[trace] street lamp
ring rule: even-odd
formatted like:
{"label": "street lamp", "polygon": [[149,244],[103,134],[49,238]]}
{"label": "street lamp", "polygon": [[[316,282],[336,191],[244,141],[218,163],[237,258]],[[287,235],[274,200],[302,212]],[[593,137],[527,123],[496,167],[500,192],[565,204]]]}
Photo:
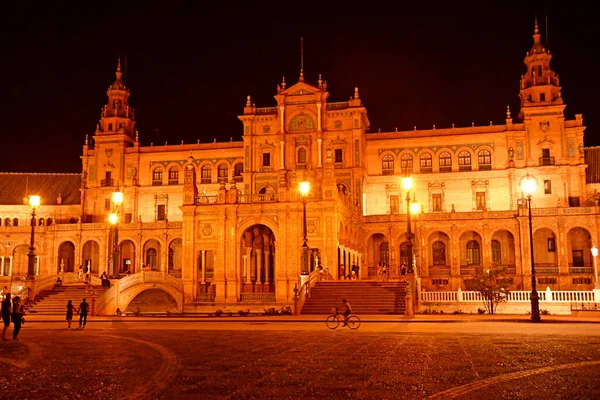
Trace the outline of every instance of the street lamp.
{"label": "street lamp", "polygon": [[112,256],[111,260],[112,266],[110,273],[115,280],[119,278],[118,272],[119,260],[118,229],[119,212],[120,207],[123,202],[123,192],[113,192],[112,195],[113,208],[113,212],[109,216],[109,222],[112,228],[113,232],[113,241]]}
{"label": "street lamp", "polygon": [[[410,190],[413,186],[413,182],[412,177],[403,177],[402,180],[402,185],[406,192],[407,210],[407,227],[406,236],[408,244],[407,243],[408,272],[411,273],[413,272],[413,261],[412,250],[413,245],[412,240],[414,236],[412,232],[411,223],[411,205]],[[418,209],[418,203],[417,206]]]}
{"label": "street lamp", "polygon": [[598,274],[597,263],[598,249],[595,245],[591,248],[591,252],[593,257],[593,262],[595,281],[595,289],[600,289],[600,285],[598,281]]}
{"label": "street lamp", "polygon": [[35,280],[35,259],[34,234],[35,223],[36,209],[40,204],[40,196],[34,195],[29,196],[29,204],[31,208],[32,212],[31,217],[31,227],[30,246],[28,256],[28,265],[27,280]]}
{"label": "street lamp", "polygon": [[310,191],[310,182],[304,181],[299,183],[299,190],[303,198],[303,243],[301,247],[302,255],[302,268],[301,275],[308,275],[308,255],[307,232],[306,209],[306,200],[308,195]]}
{"label": "street lamp", "polygon": [[540,322],[539,297],[537,290],[537,286],[535,273],[534,256],[534,250],[533,237],[532,224],[531,201],[531,194],[537,190],[537,180],[531,175],[528,174],[522,178],[520,183],[520,187],[523,192],[527,194],[529,229],[530,242],[531,264],[531,283],[532,289],[530,297],[531,305],[531,322]]}

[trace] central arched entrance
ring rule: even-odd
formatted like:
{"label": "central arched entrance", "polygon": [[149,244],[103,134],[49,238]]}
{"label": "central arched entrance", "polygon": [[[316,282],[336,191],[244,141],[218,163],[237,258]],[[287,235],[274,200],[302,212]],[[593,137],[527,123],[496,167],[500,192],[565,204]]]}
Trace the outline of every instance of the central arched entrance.
{"label": "central arched entrance", "polygon": [[60,244],[58,251],[57,266],[57,273],[64,272],[74,272],[75,254],[75,246],[71,241],[66,241]]}
{"label": "central arched entrance", "polygon": [[240,301],[275,301],[275,262],[276,258],[275,251],[275,235],[269,227],[261,224],[257,224],[252,226],[245,230],[240,242],[241,250],[241,268],[240,275],[242,280]]}

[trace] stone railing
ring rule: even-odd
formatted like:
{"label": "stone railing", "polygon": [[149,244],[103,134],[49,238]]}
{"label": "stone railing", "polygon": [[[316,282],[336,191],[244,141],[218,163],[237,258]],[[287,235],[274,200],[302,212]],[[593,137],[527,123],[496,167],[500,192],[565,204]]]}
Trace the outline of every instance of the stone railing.
{"label": "stone railing", "polygon": [[93,310],[97,313],[99,312],[108,305],[108,304],[117,294],[118,287],[117,285],[113,285],[110,289],[103,293],[96,301],[95,310]]}
{"label": "stone railing", "polygon": [[[456,292],[421,292],[421,302],[428,303],[468,302],[482,302],[484,299],[481,293],[474,291],[463,291],[459,288]],[[568,303],[575,302],[587,302],[600,301],[600,298],[595,299],[595,292],[591,290],[589,291],[552,291],[549,287],[544,291],[538,291],[539,300],[545,302],[564,302]],[[531,291],[508,291],[506,298],[507,302],[530,302]]]}
{"label": "stone railing", "polygon": [[241,293],[240,296],[240,300],[242,301],[251,302],[249,301],[256,302],[275,302],[275,293],[271,293],[269,292],[267,293]]}
{"label": "stone railing", "polygon": [[310,297],[310,293],[312,288],[320,278],[320,270],[317,268],[312,272],[308,275],[301,276],[300,281],[300,287],[298,290],[297,284],[294,290],[295,294],[294,301],[294,315],[300,315],[300,312],[306,300]]}
{"label": "stone railing", "polygon": [[278,194],[276,193],[269,193],[267,194],[246,194],[240,195],[239,200],[240,203],[244,203],[265,202],[277,202],[278,200]]}

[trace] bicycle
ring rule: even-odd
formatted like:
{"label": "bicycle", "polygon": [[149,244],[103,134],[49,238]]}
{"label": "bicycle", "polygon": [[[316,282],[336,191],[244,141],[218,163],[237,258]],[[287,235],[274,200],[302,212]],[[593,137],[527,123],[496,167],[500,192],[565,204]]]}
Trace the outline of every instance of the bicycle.
{"label": "bicycle", "polygon": [[[331,315],[326,318],[326,324],[329,329],[335,329],[342,323],[344,319],[343,315],[339,314],[338,308],[334,308]],[[360,318],[356,315],[350,314],[347,319],[346,324],[351,330],[355,330],[359,328],[361,324]]]}

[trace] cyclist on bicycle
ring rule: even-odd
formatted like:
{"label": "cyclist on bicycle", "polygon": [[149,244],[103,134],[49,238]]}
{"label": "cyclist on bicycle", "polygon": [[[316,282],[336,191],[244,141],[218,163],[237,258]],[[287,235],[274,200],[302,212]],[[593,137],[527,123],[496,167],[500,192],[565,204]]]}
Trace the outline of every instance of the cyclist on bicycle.
{"label": "cyclist on bicycle", "polygon": [[344,319],[343,326],[346,326],[347,324],[348,318],[349,316],[352,312],[350,304],[348,303],[346,299],[343,299],[343,306],[344,312],[343,310]]}

